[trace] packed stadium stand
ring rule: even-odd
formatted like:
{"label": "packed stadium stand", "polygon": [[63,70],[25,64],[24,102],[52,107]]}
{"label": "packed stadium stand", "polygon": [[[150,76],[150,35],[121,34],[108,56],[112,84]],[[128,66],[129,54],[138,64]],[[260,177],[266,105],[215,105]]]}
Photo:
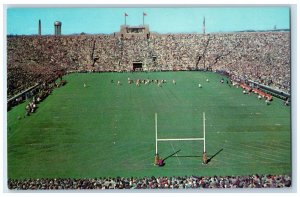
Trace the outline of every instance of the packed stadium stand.
{"label": "packed stadium stand", "polygon": [[205,177],[201,176],[165,177],[150,177],[138,178],[134,177],[128,178],[121,177],[111,178],[110,177],[104,178],[82,179],[35,179],[13,180],[8,180],[8,185],[9,189],[20,190],[55,190],[78,189],[197,189],[220,188],[276,188],[291,187],[291,177],[287,175],[262,175],[254,174],[256,175],[242,176],[221,176]]}
{"label": "packed stadium stand", "polygon": [[24,90],[38,84],[53,80],[57,77],[59,72],[83,72],[87,71],[100,72],[106,71],[125,72],[136,70],[151,71],[199,70],[223,71],[238,78],[244,80],[251,80],[259,84],[265,85],[290,94],[291,87],[290,66],[290,32],[243,32],[237,33],[195,34],[152,34],[146,37],[123,37],[114,34],[108,35],[79,35],[57,36],[7,36],[8,99]]}

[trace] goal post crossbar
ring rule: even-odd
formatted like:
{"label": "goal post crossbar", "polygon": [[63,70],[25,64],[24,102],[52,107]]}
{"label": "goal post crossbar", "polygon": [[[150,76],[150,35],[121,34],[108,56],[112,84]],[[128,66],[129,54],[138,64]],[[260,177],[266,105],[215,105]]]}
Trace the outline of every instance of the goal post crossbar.
{"label": "goal post crossbar", "polygon": [[206,150],[205,143],[206,145],[205,138],[205,112],[203,112],[203,138],[171,138],[167,139],[169,138],[161,139],[163,138],[158,138],[158,134],[157,119],[157,113],[155,113],[155,136],[156,140],[155,138],[156,151],[155,152],[157,156],[158,153],[158,142],[161,141],[202,141],[203,139],[204,143],[203,142],[204,153]]}
{"label": "goal post crossbar", "polygon": [[157,141],[196,141],[205,140],[205,138],[178,138],[174,139],[157,139]]}

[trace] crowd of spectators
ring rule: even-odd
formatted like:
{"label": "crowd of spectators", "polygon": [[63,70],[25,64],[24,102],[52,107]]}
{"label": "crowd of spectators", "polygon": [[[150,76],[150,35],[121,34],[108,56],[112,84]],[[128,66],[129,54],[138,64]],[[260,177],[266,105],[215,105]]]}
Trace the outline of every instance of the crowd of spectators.
{"label": "crowd of spectators", "polygon": [[189,70],[208,69],[214,71],[223,71],[236,76],[244,80],[252,80],[262,84],[290,93],[290,81],[290,55],[291,51],[290,46],[290,36],[289,32],[257,32],[239,33],[193,34],[151,34],[150,38],[140,37],[123,38],[113,35],[81,35],[59,36],[7,36],[7,43],[8,87],[8,98],[33,85],[57,78],[57,70],[72,71],[95,71],[99,72],[108,71],[115,71],[117,72],[133,70],[133,62],[142,62],[144,70],[153,70],[157,71],[166,70]]}
{"label": "crowd of spectators", "polygon": [[74,190],[79,189],[189,189],[222,188],[278,188],[291,187],[291,177],[287,175],[262,175],[254,174],[256,175],[244,176],[215,176],[211,177],[197,176],[186,176],[180,177],[176,176],[170,177],[157,177],[129,178],[118,177],[114,178],[100,178],[78,179],[71,178],[65,179],[60,178],[46,179],[25,179],[21,180],[11,179],[8,180],[8,188],[12,190],[66,190],[70,189]]}
{"label": "crowd of spectators", "polygon": [[28,116],[36,111],[37,108],[39,103],[43,101],[47,96],[49,96],[55,87],[59,87],[64,86],[67,82],[64,80],[60,80],[59,82],[55,82],[48,84],[44,83],[37,87],[35,91],[38,93],[32,94],[32,98],[29,99],[29,103],[26,105],[25,110],[26,111],[25,115]]}
{"label": "crowd of spectators", "polygon": [[225,71],[231,75],[235,75],[243,80],[252,80],[262,84],[270,86],[274,88],[290,92],[290,49],[290,36],[288,32],[263,32],[258,33],[243,33],[221,34],[210,34],[206,35],[196,34],[163,35],[153,36],[154,50],[159,55],[157,58],[158,65],[164,70],[187,70],[208,69],[214,71]]}

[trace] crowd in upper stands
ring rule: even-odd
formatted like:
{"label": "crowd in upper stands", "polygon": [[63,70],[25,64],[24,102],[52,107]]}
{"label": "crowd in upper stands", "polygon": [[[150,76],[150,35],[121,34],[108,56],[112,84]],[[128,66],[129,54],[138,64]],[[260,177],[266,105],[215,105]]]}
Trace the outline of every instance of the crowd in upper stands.
{"label": "crowd in upper stands", "polygon": [[228,72],[230,75],[234,75],[244,80],[250,80],[279,89],[290,92],[290,40],[288,32],[284,33],[247,33],[225,34],[197,35],[195,34],[181,35],[155,36],[154,40],[154,48],[157,54],[160,54],[157,60],[162,69],[171,70],[190,70],[203,68],[215,71],[220,70]]}
{"label": "crowd in upper stands", "polygon": [[291,177],[287,175],[262,175],[254,174],[256,175],[244,176],[215,176],[211,177],[195,176],[186,176],[180,177],[176,176],[170,177],[156,177],[132,178],[115,177],[117,178],[101,178],[79,179],[70,178],[66,179],[57,178],[51,179],[32,179],[16,180],[12,179],[8,180],[8,188],[15,190],[54,190],[77,189],[191,189],[214,188],[278,188],[291,187]]}
{"label": "crowd in upper stands", "polygon": [[132,63],[137,61],[143,63],[144,70],[152,70],[156,71],[167,70],[187,70],[208,69],[214,71],[224,71],[241,79],[253,80],[259,83],[273,87],[289,93],[291,88],[291,78],[290,73],[291,69],[290,54],[290,36],[289,32],[258,32],[260,33],[204,34],[151,34],[149,38],[140,37],[124,38],[113,35],[81,35],[59,36],[7,36],[7,43],[8,87],[8,98],[33,85],[57,78],[57,70],[74,71],[80,72],[83,71],[114,71],[118,72],[125,71],[131,71],[133,68]]}

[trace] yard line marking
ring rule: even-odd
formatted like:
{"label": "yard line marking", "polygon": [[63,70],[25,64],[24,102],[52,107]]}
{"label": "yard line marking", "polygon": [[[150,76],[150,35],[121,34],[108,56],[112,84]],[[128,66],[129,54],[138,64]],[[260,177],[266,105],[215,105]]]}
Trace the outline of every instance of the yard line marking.
{"label": "yard line marking", "polygon": [[[268,157],[261,155],[255,155],[254,153],[242,152],[238,152],[243,154],[246,155],[244,154],[249,155],[252,157],[254,156],[256,159],[257,157],[269,160],[276,161],[277,162],[282,160],[280,160]],[[235,156],[245,157],[240,155],[239,155],[238,154]],[[262,154],[269,155],[271,154],[262,153]],[[235,150],[235,147],[234,149],[230,148],[228,149]],[[246,157],[244,158],[248,158],[250,157]],[[227,146],[226,150],[228,148]],[[235,152],[234,150],[233,152]]]}
{"label": "yard line marking", "polygon": [[279,140],[272,140],[272,142],[276,144],[277,147],[287,149],[291,149],[291,143],[293,142],[289,141],[286,141],[278,143]]}
{"label": "yard line marking", "polygon": [[264,144],[260,144],[259,148],[265,149],[269,148],[267,149],[274,149],[276,147],[278,150],[276,153],[282,154],[285,155],[287,154],[284,152],[289,151],[290,151],[290,148],[281,148],[276,145],[274,148],[274,146],[269,146]]}
{"label": "yard line marking", "polygon": [[[255,158],[253,158],[254,155],[253,154],[245,153],[243,154],[246,154],[246,155],[244,156],[235,154],[231,152],[229,152],[226,154],[233,155],[235,156],[232,158],[235,158],[240,157],[248,160],[251,159],[251,161],[256,161],[257,163],[258,164],[263,163],[261,164],[274,163],[282,163],[282,160],[278,160],[269,158],[268,157],[258,156]],[[235,160],[237,159],[230,159],[232,160],[239,161],[240,164],[246,164],[250,162],[246,161],[248,162],[241,162],[239,159]],[[248,157],[246,156],[247,155],[249,155],[252,157]],[[261,159],[260,159],[258,158],[263,158]],[[263,159],[264,159],[265,160],[261,160]]]}
{"label": "yard line marking", "polygon": [[[175,155],[179,164],[181,165],[181,162],[177,156],[177,152]],[[172,148],[174,152],[176,152],[172,144],[173,143],[170,143]]]}
{"label": "yard line marking", "polygon": [[265,150],[267,149],[256,147],[257,146],[252,146],[245,144],[242,145],[245,146],[252,148],[255,148],[259,150],[262,150],[265,152],[259,152],[264,155],[268,155],[274,157],[280,157],[281,159],[281,156],[276,154],[267,153],[263,150]]}
{"label": "yard line marking", "polygon": [[[236,132],[232,131],[212,131],[209,133],[217,133],[217,132],[225,134],[228,133],[240,134],[247,133],[251,134],[254,133],[263,133],[270,132],[275,133],[273,132],[278,132],[282,133],[282,131],[240,131]],[[219,126],[223,124],[221,124],[215,124],[212,126]]]}

